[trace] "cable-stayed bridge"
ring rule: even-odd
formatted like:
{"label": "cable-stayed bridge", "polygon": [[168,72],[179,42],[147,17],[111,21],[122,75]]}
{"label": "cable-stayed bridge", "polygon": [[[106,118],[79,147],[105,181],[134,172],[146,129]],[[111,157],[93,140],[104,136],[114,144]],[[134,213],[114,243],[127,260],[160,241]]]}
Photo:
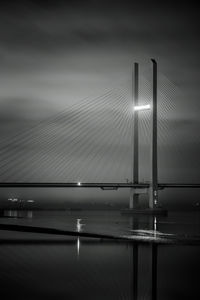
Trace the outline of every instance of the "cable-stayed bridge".
{"label": "cable-stayed bridge", "polygon": [[[131,189],[130,198],[130,207],[137,207],[140,193],[147,193],[149,197],[149,207],[154,208],[159,206],[158,197],[158,190],[165,188],[186,187],[199,188],[200,184],[196,183],[172,183],[160,182],[158,175],[158,150],[162,150],[170,136],[170,120],[165,119],[168,114],[174,111],[173,86],[170,85],[170,94],[163,93],[164,85],[157,89],[157,63],[152,59],[152,78],[151,82],[139,76],[139,64],[134,65],[133,83],[131,92],[131,85],[123,85],[107,90],[99,96],[88,97],[70,106],[36,125],[31,128],[26,128],[12,138],[6,137],[1,140],[0,155],[0,187],[84,187],[91,188],[98,187],[104,190],[109,189],[127,188]],[[179,140],[174,131],[174,139],[178,144]],[[149,110],[140,111],[141,105]],[[139,110],[133,111],[133,107],[139,106]],[[175,149],[178,157],[180,150]]]}

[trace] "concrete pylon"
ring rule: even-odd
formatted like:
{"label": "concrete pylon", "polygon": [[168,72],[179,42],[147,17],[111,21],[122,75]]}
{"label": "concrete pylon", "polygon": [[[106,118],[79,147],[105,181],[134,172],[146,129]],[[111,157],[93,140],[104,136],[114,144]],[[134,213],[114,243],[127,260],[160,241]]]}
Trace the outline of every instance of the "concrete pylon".
{"label": "concrete pylon", "polygon": [[[133,121],[133,139],[132,137],[133,144],[133,165],[132,178],[132,182],[137,184],[139,181],[139,148],[138,150],[139,144],[138,123],[138,112],[134,110]],[[138,105],[139,85],[139,67],[138,63],[134,63],[134,68],[132,74],[132,98],[133,108]],[[129,208],[133,209],[134,208],[138,207],[139,199],[139,194],[138,194],[136,189],[132,188],[130,190],[130,195]]]}
{"label": "concrete pylon", "polygon": [[153,95],[152,99],[151,116],[151,131],[150,129],[151,135],[150,156],[150,177],[149,198],[149,208],[153,209],[158,207],[158,178],[157,157],[157,64],[155,60],[151,58],[151,60],[153,64]]}
{"label": "concrete pylon", "polygon": [[[125,209],[123,213],[134,214],[142,214],[163,215],[167,215],[167,210],[162,208],[158,207],[158,178],[157,155],[157,64],[155,59],[151,59],[153,66],[153,93],[152,102],[150,106],[151,112],[151,125],[150,132],[151,136],[150,151],[150,175],[149,188],[141,188],[139,189],[135,188],[131,188],[130,191],[129,209]],[[134,110],[133,123],[133,129],[132,131],[133,135],[132,139],[133,143],[133,163],[132,182],[137,184],[139,181],[139,148],[138,115],[140,109]],[[139,77],[138,63],[134,63],[134,70],[133,74],[134,78],[133,83],[133,108],[138,105]],[[148,209],[141,209],[139,206],[139,198],[140,194],[146,194],[148,197]]]}

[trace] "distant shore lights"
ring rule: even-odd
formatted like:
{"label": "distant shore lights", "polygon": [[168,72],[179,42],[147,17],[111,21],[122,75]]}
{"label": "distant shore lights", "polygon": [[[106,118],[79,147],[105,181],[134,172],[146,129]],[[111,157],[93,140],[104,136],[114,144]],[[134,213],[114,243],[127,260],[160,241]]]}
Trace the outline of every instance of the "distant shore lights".
{"label": "distant shore lights", "polygon": [[141,111],[146,110],[150,110],[151,107],[150,104],[146,104],[148,105],[142,105],[134,106],[134,111]]}

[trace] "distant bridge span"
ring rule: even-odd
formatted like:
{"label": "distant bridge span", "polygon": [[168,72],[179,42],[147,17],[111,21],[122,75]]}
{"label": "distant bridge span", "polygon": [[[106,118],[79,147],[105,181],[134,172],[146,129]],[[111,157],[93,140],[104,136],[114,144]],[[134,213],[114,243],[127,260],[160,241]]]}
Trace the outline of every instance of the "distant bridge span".
{"label": "distant bridge span", "polygon": [[[46,182],[41,183],[35,182],[30,183],[26,182],[0,182],[0,188],[53,188],[100,188],[104,190],[116,190],[119,188],[127,188],[142,189],[149,188],[151,184],[147,183],[95,183],[76,183],[78,182],[64,183],[55,182],[53,183]],[[158,183],[158,189],[163,190],[161,189],[170,188],[200,188],[200,183]]]}

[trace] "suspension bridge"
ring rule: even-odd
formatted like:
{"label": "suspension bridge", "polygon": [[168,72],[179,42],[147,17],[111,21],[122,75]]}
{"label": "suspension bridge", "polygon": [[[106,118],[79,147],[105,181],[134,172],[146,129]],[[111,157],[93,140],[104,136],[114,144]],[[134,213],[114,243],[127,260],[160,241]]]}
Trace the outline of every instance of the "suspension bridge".
{"label": "suspension bridge", "polygon": [[[173,109],[173,101],[166,95],[159,95],[162,101],[158,109],[157,67],[156,61],[152,58],[152,79],[150,83],[143,80],[144,89],[140,91],[139,65],[135,62],[133,71],[132,92],[124,86],[107,90],[101,96],[88,97],[41,122],[31,128],[26,128],[11,138],[7,137],[1,140],[0,151],[0,188],[15,187],[80,188],[100,188],[104,190],[115,190],[121,188],[130,188],[130,198],[129,205],[130,209],[138,208],[139,202],[139,195],[148,194],[148,207],[153,210],[159,208],[158,190],[169,188],[200,188],[200,183],[163,183],[158,181],[158,140],[164,143],[168,136],[169,126],[158,116],[166,113],[168,109]],[[143,172],[148,169],[149,177],[144,181],[140,181],[141,161],[141,156],[143,161]],[[140,157],[140,142],[147,146]],[[141,106],[140,101],[141,93],[143,101]],[[158,137],[158,126],[160,129]]]}

